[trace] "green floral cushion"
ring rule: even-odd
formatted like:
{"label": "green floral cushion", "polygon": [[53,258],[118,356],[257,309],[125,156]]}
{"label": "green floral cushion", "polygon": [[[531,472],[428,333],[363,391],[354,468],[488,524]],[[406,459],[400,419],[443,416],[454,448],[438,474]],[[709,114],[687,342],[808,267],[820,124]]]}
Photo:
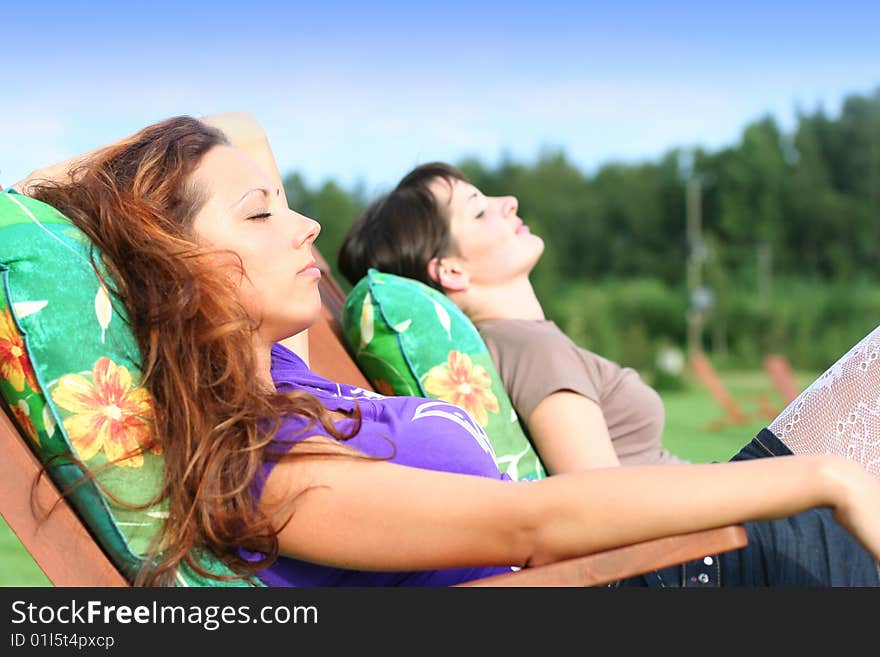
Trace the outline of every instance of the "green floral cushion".
{"label": "green floral cushion", "polygon": [[461,406],[485,429],[494,449],[499,469],[516,479],[538,479],[546,476],[540,460],[524,433],[485,344],[470,320],[445,295],[417,281],[371,269],[349,294],[344,305],[342,318],[343,332],[356,362],[378,392],[388,395],[414,395],[440,399]]}
{"label": "green floral cushion", "polygon": [[[90,481],[75,488],[68,498],[120,570],[131,579],[166,513],[161,508],[131,509],[112,501],[114,495],[127,504],[145,504],[160,489],[164,463],[159,445],[149,445],[149,426],[152,416],[150,393],[140,385],[139,353],[120,306],[107,293],[91,265],[90,242],[62,215],[48,205],[19,194],[0,192],[0,273],[3,293],[0,297],[0,391],[31,444],[61,490],[82,481],[83,471],[68,455],[73,454],[95,474],[100,486]],[[177,578],[180,585],[244,585],[242,579],[224,583],[182,569]],[[202,557],[211,572],[229,574],[229,570],[209,554]],[[140,446],[143,453],[119,460]]]}

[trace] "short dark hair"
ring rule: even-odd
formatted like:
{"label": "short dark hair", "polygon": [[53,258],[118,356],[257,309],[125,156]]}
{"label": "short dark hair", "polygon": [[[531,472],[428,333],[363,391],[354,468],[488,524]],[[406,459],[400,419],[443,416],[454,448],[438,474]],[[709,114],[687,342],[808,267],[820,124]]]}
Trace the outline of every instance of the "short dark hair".
{"label": "short dark hair", "polygon": [[433,162],[418,166],[405,176],[392,191],[373,202],[353,224],[346,235],[340,249],[337,262],[340,273],[354,286],[371,268],[417,280],[439,289],[439,285],[428,276],[427,266],[431,259],[447,254],[453,249],[448,212],[437,201],[429,186],[433,180],[442,179],[450,183],[456,180],[467,181],[466,176],[457,168],[441,162]]}

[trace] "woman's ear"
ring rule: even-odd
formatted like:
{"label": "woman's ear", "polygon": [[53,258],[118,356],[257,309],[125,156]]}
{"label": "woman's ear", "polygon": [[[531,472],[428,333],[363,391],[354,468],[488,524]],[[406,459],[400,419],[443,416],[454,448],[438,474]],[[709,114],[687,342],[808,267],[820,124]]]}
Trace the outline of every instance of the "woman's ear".
{"label": "woman's ear", "polygon": [[427,268],[429,278],[440,285],[444,292],[462,292],[467,290],[469,286],[469,274],[459,259],[455,257],[446,256],[448,257],[436,257],[431,259],[428,263]]}

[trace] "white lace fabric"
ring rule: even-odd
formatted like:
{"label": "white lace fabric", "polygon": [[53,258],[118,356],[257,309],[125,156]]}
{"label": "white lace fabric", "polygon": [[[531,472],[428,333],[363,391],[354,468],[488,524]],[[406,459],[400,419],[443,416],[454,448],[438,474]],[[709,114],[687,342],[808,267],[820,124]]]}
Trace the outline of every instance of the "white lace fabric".
{"label": "white lace fabric", "polygon": [[880,479],[880,325],[851,349],[788,405],[768,427],[794,454],[817,453],[837,454],[859,463],[870,473]]}

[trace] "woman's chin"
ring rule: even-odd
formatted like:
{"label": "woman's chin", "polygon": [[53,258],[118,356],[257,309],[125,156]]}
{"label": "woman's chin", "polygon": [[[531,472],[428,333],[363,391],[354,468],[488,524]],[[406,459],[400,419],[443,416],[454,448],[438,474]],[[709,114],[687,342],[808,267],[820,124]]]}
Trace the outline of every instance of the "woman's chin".
{"label": "woman's chin", "polygon": [[314,306],[311,312],[299,316],[286,323],[286,327],[279,333],[283,333],[283,337],[275,341],[281,342],[293,338],[312,327],[318,322],[320,318],[322,306],[320,300]]}
{"label": "woman's chin", "polygon": [[545,245],[543,239],[537,236],[533,236],[536,241],[535,248],[532,259],[531,258],[529,269],[529,273],[535,267],[540,260],[543,254]]}
{"label": "woman's chin", "polygon": [[300,322],[298,322],[289,329],[291,337],[298,335],[314,326],[318,321],[320,317],[320,313],[318,312],[307,320]]}

